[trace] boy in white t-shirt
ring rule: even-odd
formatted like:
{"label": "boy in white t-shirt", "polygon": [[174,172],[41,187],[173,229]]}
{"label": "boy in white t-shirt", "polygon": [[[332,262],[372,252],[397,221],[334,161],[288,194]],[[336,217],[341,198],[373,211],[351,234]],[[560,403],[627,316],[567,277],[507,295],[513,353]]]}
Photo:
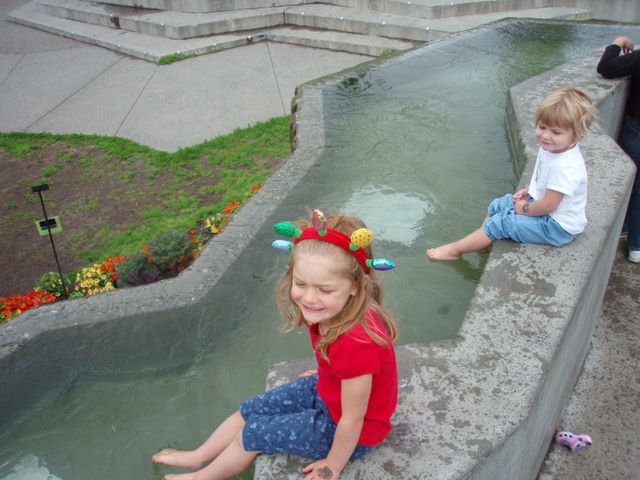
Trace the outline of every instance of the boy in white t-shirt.
{"label": "boy in white t-shirt", "polygon": [[561,246],[572,241],[586,227],[587,171],[577,142],[585,137],[597,113],[587,93],[574,87],[566,86],[555,90],[542,102],[535,116],[535,136],[540,146],[530,185],[513,193],[493,200],[488,207],[488,215],[482,227],[458,241],[427,250],[426,255],[433,260],[456,260],[466,253],[481,251],[489,247],[495,240],[508,238],[521,243],[534,243]]}

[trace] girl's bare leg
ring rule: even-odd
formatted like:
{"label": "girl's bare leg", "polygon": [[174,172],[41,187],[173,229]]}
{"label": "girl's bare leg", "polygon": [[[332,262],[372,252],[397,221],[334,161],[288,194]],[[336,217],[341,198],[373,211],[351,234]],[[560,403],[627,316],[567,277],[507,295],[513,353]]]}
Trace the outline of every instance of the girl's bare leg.
{"label": "girl's bare leg", "polygon": [[195,450],[191,451],[185,451],[170,449],[166,449],[153,455],[152,459],[154,463],[162,464],[170,466],[185,467],[194,470],[198,469],[208,464],[224,451],[230,444],[234,443],[234,439],[239,435],[243,428],[245,423],[239,411],[238,410],[222,423],[202,445]]}
{"label": "girl's bare leg", "polygon": [[427,250],[426,255],[432,260],[455,260],[460,258],[463,254],[481,251],[489,247],[492,242],[481,227],[475,231],[458,241]]}
{"label": "girl's bare leg", "polygon": [[260,452],[249,452],[245,451],[242,444],[241,432],[236,437],[210,464],[198,471],[189,473],[176,475],[170,474],[165,476],[163,480],[224,480],[244,472],[251,464]]}

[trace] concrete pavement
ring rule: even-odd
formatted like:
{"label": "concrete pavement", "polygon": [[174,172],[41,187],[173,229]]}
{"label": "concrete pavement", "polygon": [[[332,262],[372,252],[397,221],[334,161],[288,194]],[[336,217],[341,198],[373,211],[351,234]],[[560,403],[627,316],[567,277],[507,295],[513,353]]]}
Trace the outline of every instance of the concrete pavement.
{"label": "concrete pavement", "polygon": [[640,464],[640,444],[636,441],[637,430],[640,425],[640,411],[638,407],[640,399],[640,322],[637,315],[640,310],[640,264],[633,264],[626,259],[625,242],[622,238],[615,258],[599,320],[591,340],[591,345],[574,391],[564,411],[559,428],[577,433],[588,433],[594,442],[591,447],[571,453],[565,447],[555,444],[551,445],[537,480],[573,479],[596,480],[630,480],[639,478]]}
{"label": "concrete pavement", "polygon": [[290,102],[297,85],[372,59],[368,56],[308,48],[285,44],[264,42],[198,57],[163,66],[8,22],[4,16],[26,2],[22,0],[9,0],[0,5],[0,131],[15,131],[117,135],[161,150],[174,151],[265,120],[290,113]]}
{"label": "concrete pavement", "polygon": [[[7,0],[0,7],[0,131],[47,131],[59,133],[90,133],[121,136],[162,150],[173,151],[269,118],[289,113],[289,103],[296,85],[365,61],[370,57],[265,42],[164,66],[160,66],[109,51],[6,22],[4,16],[26,0]],[[589,433],[594,439],[593,447],[572,454],[562,447],[552,444],[539,476],[540,480],[567,478],[598,479],[635,479],[640,465],[640,448],[634,438],[640,417],[637,407],[640,396],[638,369],[640,323],[636,320],[640,306],[640,265],[629,264],[622,252],[623,241],[614,264],[599,323],[579,380],[559,426],[563,429]]]}

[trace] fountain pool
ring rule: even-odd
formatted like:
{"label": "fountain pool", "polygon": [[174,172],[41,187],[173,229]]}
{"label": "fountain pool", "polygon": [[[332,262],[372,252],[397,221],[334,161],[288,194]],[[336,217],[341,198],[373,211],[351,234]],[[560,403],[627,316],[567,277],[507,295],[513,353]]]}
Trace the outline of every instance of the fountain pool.
{"label": "fountain pool", "polygon": [[[389,307],[398,314],[402,343],[425,342],[455,336],[483,269],[481,255],[453,264],[434,264],[424,260],[425,247],[454,239],[480,224],[488,200],[517,186],[519,174],[511,159],[504,123],[507,87],[605,45],[616,35],[638,36],[639,28],[588,24],[518,21],[501,23],[434,44],[423,54],[417,50],[383,62],[357,68],[308,88],[321,88],[326,115],[324,133],[326,146],[310,171],[283,202],[206,300],[204,319],[177,319],[185,335],[197,338],[190,356],[177,355],[171,367],[152,371],[132,364],[123,372],[80,377],[45,396],[32,410],[13,418],[7,412],[0,437],[0,478],[13,480],[30,478],[87,479],[159,478],[164,470],[151,464],[150,455],[163,446],[195,447],[242,399],[263,389],[267,368],[275,362],[311,355],[304,333],[279,334],[279,320],[272,301],[272,290],[287,257],[269,249],[272,222],[292,219],[304,213],[303,205],[361,215],[376,233],[375,253],[395,259],[398,269],[382,274]],[[165,341],[168,358],[172,356],[174,339],[160,324],[151,341]]]}

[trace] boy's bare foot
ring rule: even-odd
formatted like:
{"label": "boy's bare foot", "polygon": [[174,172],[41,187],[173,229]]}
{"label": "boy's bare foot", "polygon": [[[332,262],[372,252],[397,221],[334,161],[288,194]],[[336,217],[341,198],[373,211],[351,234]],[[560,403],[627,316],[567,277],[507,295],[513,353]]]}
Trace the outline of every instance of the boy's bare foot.
{"label": "boy's bare foot", "polygon": [[177,467],[184,467],[193,470],[199,470],[203,465],[202,460],[197,459],[193,451],[183,451],[167,448],[153,455],[152,460],[154,463]]}
{"label": "boy's bare foot", "polygon": [[432,260],[440,261],[449,260],[458,260],[461,256],[452,246],[452,244],[447,244],[439,247],[428,249],[425,254]]}

